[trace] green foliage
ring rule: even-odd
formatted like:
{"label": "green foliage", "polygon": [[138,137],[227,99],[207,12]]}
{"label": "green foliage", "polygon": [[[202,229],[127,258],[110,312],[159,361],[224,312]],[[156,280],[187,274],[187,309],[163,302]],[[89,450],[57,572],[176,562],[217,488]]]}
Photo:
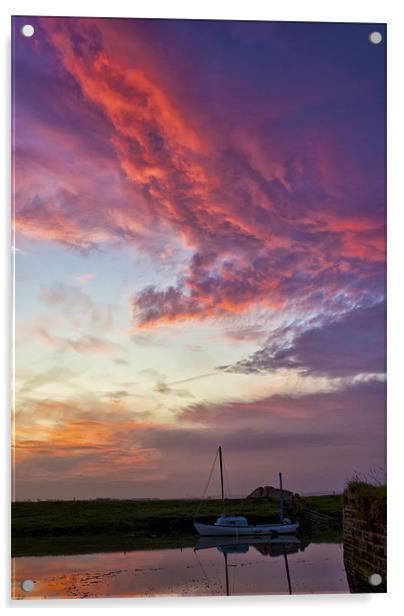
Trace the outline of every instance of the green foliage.
{"label": "green foliage", "polygon": [[386,485],[377,485],[364,481],[357,477],[348,482],[347,486],[344,492],[344,501],[345,505],[349,501],[354,504],[359,516],[370,524],[376,524],[385,525],[387,517],[387,489]]}
{"label": "green foliage", "polygon": [[302,499],[304,505],[313,510],[319,513],[323,513],[332,517],[341,517],[342,513],[342,494],[330,494],[332,495],[309,496]]}
{"label": "green foliage", "polygon": [[[221,500],[166,500],[146,501],[105,499],[90,501],[60,501],[16,502],[12,504],[12,530],[14,536],[23,535],[38,536],[67,535],[107,533],[135,533],[139,535],[149,534],[156,536],[170,531],[183,532],[193,532],[192,518],[198,510],[198,518],[207,521],[215,519],[221,512]],[[226,513],[235,513],[248,516],[252,523],[278,521],[278,504],[261,501],[251,501],[247,499],[226,501]]]}

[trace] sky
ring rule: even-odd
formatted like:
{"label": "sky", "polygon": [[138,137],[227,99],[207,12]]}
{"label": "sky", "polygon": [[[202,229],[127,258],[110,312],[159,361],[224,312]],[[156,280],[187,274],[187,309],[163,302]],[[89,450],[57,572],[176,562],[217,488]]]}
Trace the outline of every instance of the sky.
{"label": "sky", "polygon": [[[286,488],[302,493],[342,489],[352,476],[382,476],[385,464],[385,315],[386,267],[385,228],[385,43],[371,45],[368,36],[375,29],[386,35],[385,25],[123,19],[14,17],[13,22],[13,203],[15,296],[14,498],[21,499],[200,497],[218,446],[224,449],[227,495],[245,495],[260,485],[274,485],[281,470]],[[23,38],[20,29],[27,22],[36,28],[33,38]],[[218,495],[220,483],[215,475],[209,494]]]}

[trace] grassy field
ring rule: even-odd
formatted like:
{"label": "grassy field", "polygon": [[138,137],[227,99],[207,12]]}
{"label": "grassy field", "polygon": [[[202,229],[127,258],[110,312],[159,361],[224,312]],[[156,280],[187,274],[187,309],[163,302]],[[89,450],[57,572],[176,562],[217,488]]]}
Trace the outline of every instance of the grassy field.
{"label": "grassy field", "polygon": [[311,509],[316,512],[325,514],[333,518],[340,518],[342,514],[343,498],[342,494],[331,494],[333,495],[310,496],[303,499],[306,507]]}
{"label": "grassy field", "polygon": [[[207,521],[215,519],[221,512],[221,501],[217,500],[198,501],[194,500],[165,500],[147,501],[125,500],[96,500],[92,501],[63,501],[17,502],[12,504],[12,526],[14,535],[76,535],[104,533],[132,533],[142,535],[146,532],[154,536],[172,531],[193,531],[192,520],[194,515],[198,510],[198,518]],[[227,512],[248,515],[251,520],[257,522],[265,520],[278,521],[278,503],[242,499],[229,501],[226,506]]]}
{"label": "grassy field", "polygon": [[[152,548],[154,543],[158,546],[179,538],[190,541],[194,537],[193,518],[196,512],[198,519],[208,522],[214,520],[221,512],[221,500],[164,500],[146,501],[105,499],[89,501],[60,501],[16,502],[12,504],[12,547],[14,555],[49,553],[75,553],[78,548],[90,551],[94,548],[112,549],[140,549],[144,547]],[[277,522],[279,518],[279,504],[274,500],[241,499],[226,501],[226,512],[247,516],[251,523]],[[307,506],[314,510],[341,517],[342,505],[341,496],[321,496],[299,499],[292,505],[286,504],[285,514],[294,519],[298,518],[302,507]]]}

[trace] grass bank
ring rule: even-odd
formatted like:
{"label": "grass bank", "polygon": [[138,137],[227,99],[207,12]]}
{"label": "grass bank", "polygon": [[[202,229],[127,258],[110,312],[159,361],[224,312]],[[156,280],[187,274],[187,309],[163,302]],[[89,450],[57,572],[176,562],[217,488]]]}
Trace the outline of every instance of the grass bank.
{"label": "grass bank", "polygon": [[[178,539],[186,541],[195,536],[193,525],[193,515],[198,511],[198,519],[208,522],[213,521],[221,512],[221,500],[153,500],[147,501],[102,499],[90,501],[62,501],[16,502],[12,504],[12,549],[14,555],[23,555],[69,553],[76,553],[78,548],[86,551],[153,548],[154,543],[158,548],[175,540],[178,547]],[[251,523],[277,522],[279,517],[279,505],[275,500],[239,499],[226,501],[226,511],[230,514],[234,513],[247,516]],[[341,516],[342,499],[329,495],[296,500],[293,504],[285,504],[285,515],[298,519],[303,506]]]}
{"label": "grass bank", "polygon": [[[69,501],[15,502],[12,506],[12,523],[13,535],[38,536],[79,535],[104,533],[111,534],[119,533],[156,536],[170,532],[193,532],[192,522],[194,514],[198,511],[198,519],[209,521],[215,519],[221,512],[221,500],[200,501],[196,500],[165,500],[147,501],[125,500],[108,500],[78,501]],[[278,506],[276,502],[241,499],[228,501],[225,506],[228,513],[236,513],[247,516],[256,523],[266,520],[278,521]]]}
{"label": "grass bank", "polygon": [[348,484],[343,496],[344,503],[350,502],[354,502],[357,514],[367,521],[369,525],[375,524],[386,525],[387,519],[387,489],[386,485],[373,485],[364,481],[352,480]]}

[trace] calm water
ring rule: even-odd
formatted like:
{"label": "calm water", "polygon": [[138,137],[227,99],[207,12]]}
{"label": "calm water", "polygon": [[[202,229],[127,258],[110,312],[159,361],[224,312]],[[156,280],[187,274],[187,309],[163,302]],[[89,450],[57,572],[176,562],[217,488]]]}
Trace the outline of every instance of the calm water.
{"label": "calm water", "polygon": [[[199,541],[195,549],[191,547],[184,548],[58,556],[22,557],[13,559],[13,596],[18,599],[39,598],[58,598],[100,597],[220,595],[311,593],[332,593],[349,592],[343,561],[342,543],[303,543],[294,538],[291,543],[264,542],[249,544],[233,542],[219,545],[207,538]],[[34,589],[30,592],[24,592],[19,584],[26,579],[34,580]]]}

